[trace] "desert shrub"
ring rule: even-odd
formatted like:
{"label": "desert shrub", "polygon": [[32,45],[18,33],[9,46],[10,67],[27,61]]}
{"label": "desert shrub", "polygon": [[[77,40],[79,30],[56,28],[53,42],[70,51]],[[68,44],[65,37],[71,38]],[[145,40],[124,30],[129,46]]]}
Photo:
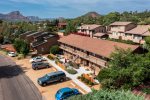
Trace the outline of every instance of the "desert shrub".
{"label": "desert shrub", "polygon": [[81,79],[81,76],[76,77],[79,79]]}
{"label": "desert shrub", "polygon": [[26,57],[22,54],[19,54],[17,58],[19,60],[21,60],[22,59]]}
{"label": "desert shrub", "polygon": [[55,45],[50,48],[50,53],[54,54],[58,54],[60,50],[58,45]]}
{"label": "desert shrub", "polygon": [[66,69],[67,72],[71,74],[76,74],[78,72],[76,70],[72,69]]}
{"label": "desert shrub", "polygon": [[79,64],[77,64],[71,61],[68,62],[70,66],[74,67],[75,69],[79,69]]}
{"label": "desert shrub", "polygon": [[51,55],[46,56],[51,60],[52,60],[56,59]]}

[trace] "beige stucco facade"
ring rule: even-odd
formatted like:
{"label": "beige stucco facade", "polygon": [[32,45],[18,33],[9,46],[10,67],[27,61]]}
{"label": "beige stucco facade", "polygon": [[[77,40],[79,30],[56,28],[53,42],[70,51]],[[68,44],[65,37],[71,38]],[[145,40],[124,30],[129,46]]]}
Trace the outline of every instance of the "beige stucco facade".
{"label": "beige stucco facade", "polygon": [[78,33],[81,33],[91,36],[89,37],[93,37],[94,34],[100,32],[105,33],[106,31],[106,27],[102,26],[100,26],[100,25],[95,28],[91,28],[92,26],[90,28],[90,25],[86,26],[88,27],[84,27],[80,26],[78,29]]}
{"label": "beige stucco facade", "polygon": [[144,36],[133,34],[131,33],[129,34],[125,32],[128,31],[136,27],[136,25],[135,25],[131,23],[131,24],[123,26],[110,26],[110,31],[109,38],[119,39],[124,40],[130,40],[136,43],[141,43],[141,41],[143,41]]}

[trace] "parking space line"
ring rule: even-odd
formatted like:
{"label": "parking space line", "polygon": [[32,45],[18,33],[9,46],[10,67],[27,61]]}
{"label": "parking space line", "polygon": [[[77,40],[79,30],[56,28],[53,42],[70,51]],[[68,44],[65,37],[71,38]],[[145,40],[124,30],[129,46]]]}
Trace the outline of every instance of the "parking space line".
{"label": "parking space line", "polygon": [[58,71],[54,68],[51,68],[55,71]]}
{"label": "parking space line", "polygon": [[80,88],[79,91],[83,94],[85,94]]}
{"label": "parking space line", "polygon": [[70,84],[74,86],[73,87],[77,86],[75,84],[71,82]]}

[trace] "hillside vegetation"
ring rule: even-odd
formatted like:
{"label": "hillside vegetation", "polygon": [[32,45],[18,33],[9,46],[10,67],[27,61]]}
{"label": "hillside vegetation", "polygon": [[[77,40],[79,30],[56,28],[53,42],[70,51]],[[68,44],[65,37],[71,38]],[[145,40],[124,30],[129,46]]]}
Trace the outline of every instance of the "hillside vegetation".
{"label": "hillside vegetation", "polygon": [[129,21],[139,24],[150,24],[150,11],[146,11],[148,10],[141,12],[134,11],[136,12],[125,12],[121,13],[117,12],[112,12],[106,15],[101,15],[95,12],[90,12],[82,16],[78,17],[74,19],[71,19],[71,22],[72,20],[74,24],[79,25],[82,23],[87,24],[95,24],[108,25],[112,23],[112,22],[119,21]]}

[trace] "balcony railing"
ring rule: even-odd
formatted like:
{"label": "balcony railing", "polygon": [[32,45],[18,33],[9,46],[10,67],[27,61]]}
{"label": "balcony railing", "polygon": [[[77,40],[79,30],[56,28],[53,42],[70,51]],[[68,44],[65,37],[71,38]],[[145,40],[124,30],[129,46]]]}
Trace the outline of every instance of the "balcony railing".
{"label": "balcony railing", "polygon": [[72,48],[64,46],[60,46],[60,48],[66,51],[71,53],[72,54],[77,55],[82,58],[96,64],[101,65],[99,66],[105,67],[106,65],[107,61],[104,60],[93,56],[92,55],[88,55],[85,53],[81,51],[72,49]]}

